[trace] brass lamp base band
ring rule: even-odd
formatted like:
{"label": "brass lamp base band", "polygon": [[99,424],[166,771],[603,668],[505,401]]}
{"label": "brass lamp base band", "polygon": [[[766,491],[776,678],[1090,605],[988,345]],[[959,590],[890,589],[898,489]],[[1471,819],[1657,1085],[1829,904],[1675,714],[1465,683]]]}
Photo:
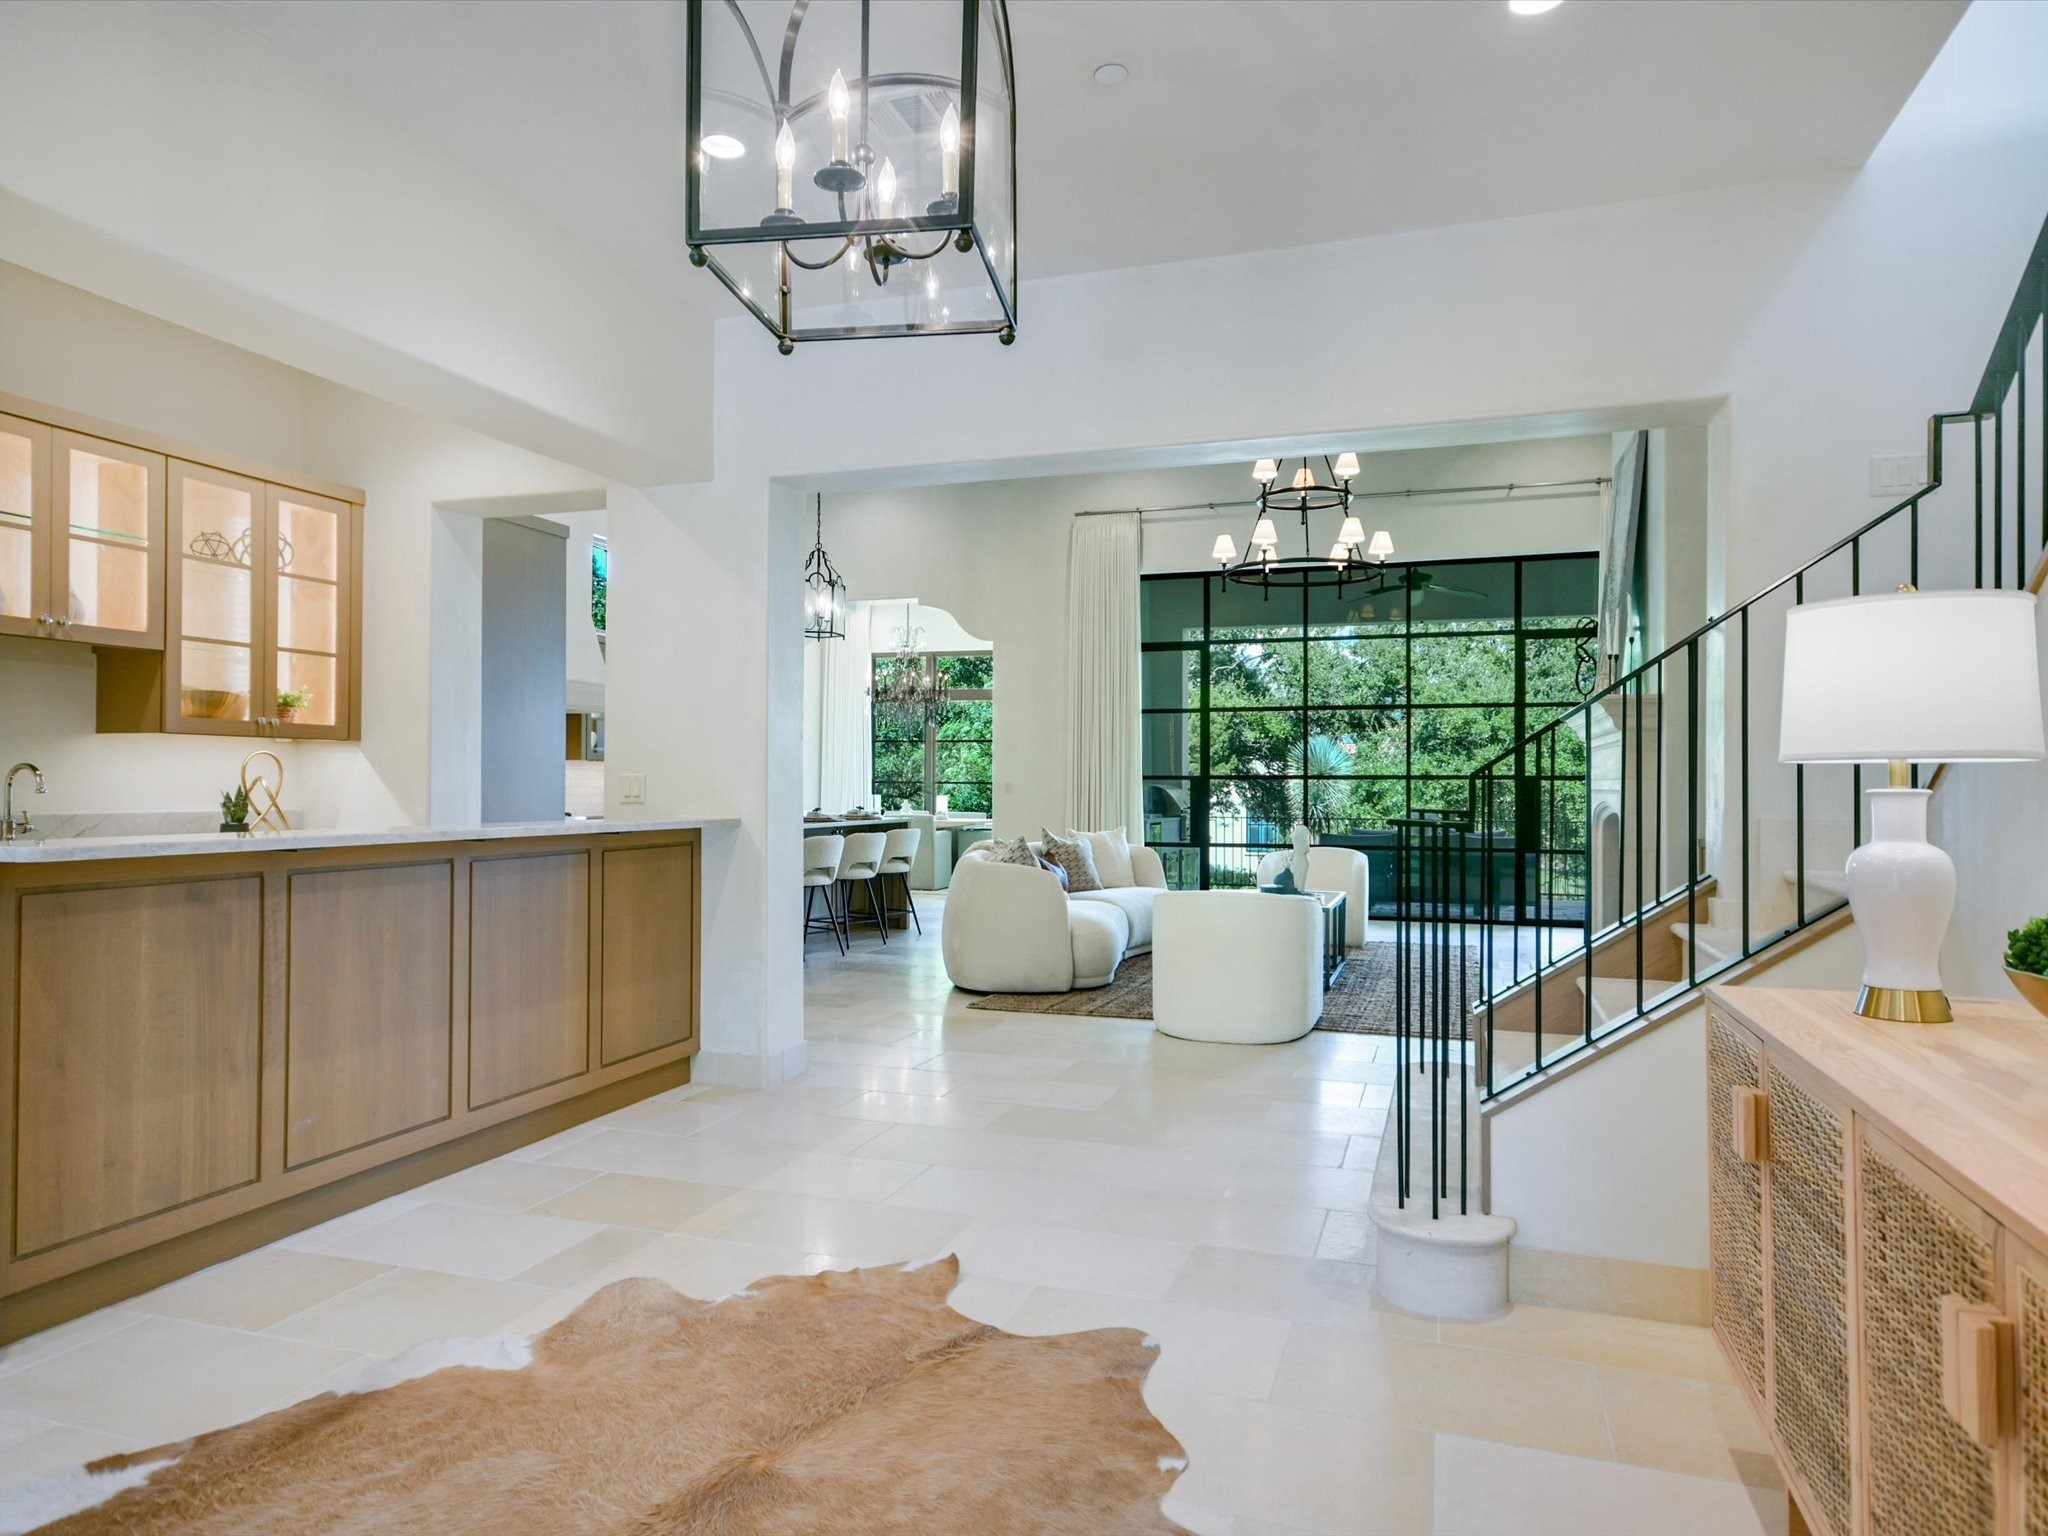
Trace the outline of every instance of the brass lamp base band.
{"label": "brass lamp base band", "polygon": [[1941,989],[1909,989],[1866,986],[1862,987],[1854,1011],[1864,1017],[1894,1022],[1927,1023],[1951,1022],[1954,1016],[1948,999]]}

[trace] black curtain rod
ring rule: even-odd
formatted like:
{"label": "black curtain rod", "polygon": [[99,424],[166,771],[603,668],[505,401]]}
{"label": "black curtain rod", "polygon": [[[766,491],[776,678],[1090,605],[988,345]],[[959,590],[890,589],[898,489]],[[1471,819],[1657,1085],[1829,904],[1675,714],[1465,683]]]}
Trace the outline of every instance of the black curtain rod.
{"label": "black curtain rod", "polygon": [[[1598,476],[1547,482],[1509,482],[1487,485],[1353,492],[1352,501],[1383,499],[1405,499],[1421,496],[1436,496],[1543,490],[1589,486],[1596,487],[1611,484],[1611,477]],[[1143,515],[1191,511],[1229,511],[1242,510],[1256,504],[1257,496],[1237,501],[1194,503],[1155,507],[1121,508],[1085,510],[1074,515],[1080,517],[1107,515]]]}

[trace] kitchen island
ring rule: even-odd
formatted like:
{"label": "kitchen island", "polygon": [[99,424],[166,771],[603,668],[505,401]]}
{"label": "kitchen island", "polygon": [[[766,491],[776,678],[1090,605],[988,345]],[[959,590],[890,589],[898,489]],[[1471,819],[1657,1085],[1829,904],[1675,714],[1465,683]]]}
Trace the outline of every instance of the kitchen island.
{"label": "kitchen island", "polygon": [[8,1123],[0,1141],[0,1340],[10,1340],[689,1080],[698,1030],[700,837],[731,822],[691,820],[0,843],[0,1115]]}

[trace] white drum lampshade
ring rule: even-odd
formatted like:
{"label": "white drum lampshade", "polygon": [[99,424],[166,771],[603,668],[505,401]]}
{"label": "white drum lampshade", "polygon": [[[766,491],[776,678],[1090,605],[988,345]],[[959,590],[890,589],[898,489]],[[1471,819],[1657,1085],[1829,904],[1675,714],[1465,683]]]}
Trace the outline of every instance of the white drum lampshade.
{"label": "white drum lampshade", "polygon": [[1849,859],[1846,885],[1867,955],[1858,1012],[1877,1018],[1939,1022],[1952,1017],[1939,980],[1938,953],[1954,906],[1955,866],[1926,836],[1929,791],[1909,787],[1908,764],[2034,760],[2048,755],[2044,739],[2035,597],[2022,591],[1890,592],[1793,608],[1787,620],[1779,757],[1790,763],[1890,763],[1890,787],[1868,791],[1871,836]]}

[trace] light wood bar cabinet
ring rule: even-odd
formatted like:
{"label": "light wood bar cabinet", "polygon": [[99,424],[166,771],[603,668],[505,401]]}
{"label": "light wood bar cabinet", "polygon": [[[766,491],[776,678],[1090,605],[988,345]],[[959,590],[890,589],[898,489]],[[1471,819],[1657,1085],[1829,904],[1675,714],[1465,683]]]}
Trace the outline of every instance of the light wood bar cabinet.
{"label": "light wood bar cabinet", "polygon": [[1793,1524],[1824,1536],[2048,1536],[2048,1022],[2018,1002],[1958,1003],[1952,1025],[1887,1024],[1855,1017],[1844,993],[1734,988],[1710,990],[1707,1017],[1710,1261],[1714,1328],[1731,1366],[1767,1429],[1794,1501]]}
{"label": "light wood bar cabinet", "polygon": [[54,845],[0,850],[0,1215],[0,1338],[33,1331],[686,1080],[698,1043],[699,832],[693,827],[624,825],[604,830],[489,829],[338,842],[346,834],[211,840],[211,849],[100,857]]}

